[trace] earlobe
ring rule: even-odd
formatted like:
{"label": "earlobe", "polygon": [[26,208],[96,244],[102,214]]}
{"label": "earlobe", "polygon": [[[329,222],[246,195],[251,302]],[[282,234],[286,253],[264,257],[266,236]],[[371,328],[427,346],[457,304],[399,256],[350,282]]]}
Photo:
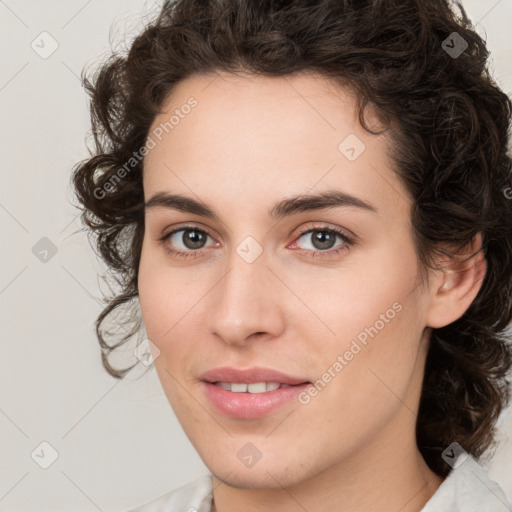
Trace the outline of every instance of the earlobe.
{"label": "earlobe", "polygon": [[480,232],[474,239],[464,254],[452,257],[443,269],[436,272],[431,289],[430,303],[426,320],[426,325],[433,328],[439,328],[448,325],[461,317],[470,306],[481,288],[487,269],[487,264],[482,248],[482,238]]}

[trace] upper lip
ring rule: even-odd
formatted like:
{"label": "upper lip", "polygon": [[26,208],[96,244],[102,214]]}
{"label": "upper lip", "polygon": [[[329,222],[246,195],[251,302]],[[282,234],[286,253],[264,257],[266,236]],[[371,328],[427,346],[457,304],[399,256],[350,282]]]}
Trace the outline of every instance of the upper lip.
{"label": "upper lip", "polygon": [[218,367],[205,372],[200,377],[200,379],[211,383],[217,382],[242,383],[276,382],[275,383],[294,385],[309,382],[305,379],[293,377],[276,370],[262,367],[254,367],[246,369],[239,369],[231,367]]}

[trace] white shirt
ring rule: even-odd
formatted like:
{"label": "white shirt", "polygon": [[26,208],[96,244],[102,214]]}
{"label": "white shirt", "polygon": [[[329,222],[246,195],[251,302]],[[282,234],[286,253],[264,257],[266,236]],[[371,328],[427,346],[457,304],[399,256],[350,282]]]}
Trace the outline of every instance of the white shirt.
{"label": "white shirt", "polygon": [[[502,489],[495,481],[491,480],[486,471],[472,456],[468,457],[460,466],[453,468],[436,492],[422,509],[421,512],[512,512],[512,503],[508,501]],[[210,473],[170,492],[151,502],[128,512],[211,512],[212,498],[212,479]]]}

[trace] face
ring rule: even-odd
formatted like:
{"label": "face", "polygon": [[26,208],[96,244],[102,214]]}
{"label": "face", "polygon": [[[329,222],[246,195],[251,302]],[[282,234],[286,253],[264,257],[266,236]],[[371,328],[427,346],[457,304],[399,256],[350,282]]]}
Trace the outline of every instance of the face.
{"label": "face", "polygon": [[[147,154],[144,167],[145,231],[139,273],[140,304],[148,339],[154,344],[155,364],[163,389],[184,430],[209,469],[233,485],[253,488],[292,485],[361,456],[395,447],[406,437],[412,439],[425,355],[427,293],[421,285],[410,220],[411,201],[387,154],[390,142],[387,134],[377,136],[367,133],[356,119],[355,98],[345,89],[311,73],[278,78],[225,75],[194,76],[178,84],[149,130],[156,144]],[[221,367],[244,371],[261,368],[287,375],[290,386],[274,390],[254,384],[242,395],[236,385],[231,391],[204,380],[241,383],[274,382],[285,384],[286,377],[264,373],[216,374],[210,372]],[[160,129],[177,110],[173,125]],[[163,194],[184,196],[166,199]]]}

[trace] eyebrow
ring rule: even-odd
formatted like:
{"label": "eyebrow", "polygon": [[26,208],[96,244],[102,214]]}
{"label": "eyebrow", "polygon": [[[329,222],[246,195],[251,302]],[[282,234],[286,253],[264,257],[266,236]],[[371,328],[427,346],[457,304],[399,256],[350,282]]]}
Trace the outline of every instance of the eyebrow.
{"label": "eyebrow", "polygon": [[[329,208],[340,207],[354,207],[366,211],[374,213],[378,213],[377,208],[370,203],[360,198],[338,190],[328,190],[321,193],[295,196],[278,201],[268,212],[270,217],[277,220],[295,214]],[[189,197],[178,194],[170,194],[166,192],[156,192],[149,200],[145,202],[144,206],[146,211],[154,208],[162,208],[173,209],[184,212],[198,215],[209,219],[220,220],[220,219],[213,209],[206,204],[202,202]]]}

